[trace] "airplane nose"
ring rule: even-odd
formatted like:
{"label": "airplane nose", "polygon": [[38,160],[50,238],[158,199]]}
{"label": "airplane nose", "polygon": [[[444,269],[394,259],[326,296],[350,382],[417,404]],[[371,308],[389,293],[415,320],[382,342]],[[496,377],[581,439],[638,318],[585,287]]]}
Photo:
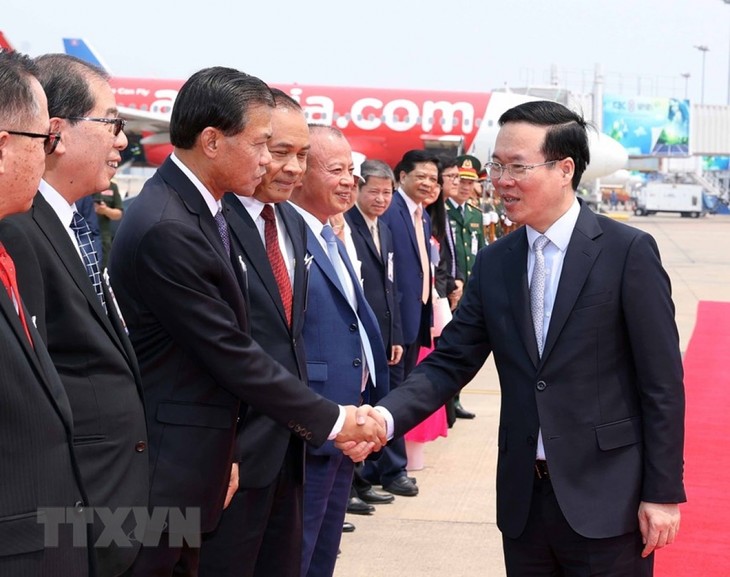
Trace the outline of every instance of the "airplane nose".
{"label": "airplane nose", "polygon": [[591,160],[587,168],[582,177],[582,181],[590,181],[600,177],[611,174],[618,170],[626,167],[628,160],[628,155],[626,150],[618,141],[603,133],[599,134],[594,131],[588,131]]}

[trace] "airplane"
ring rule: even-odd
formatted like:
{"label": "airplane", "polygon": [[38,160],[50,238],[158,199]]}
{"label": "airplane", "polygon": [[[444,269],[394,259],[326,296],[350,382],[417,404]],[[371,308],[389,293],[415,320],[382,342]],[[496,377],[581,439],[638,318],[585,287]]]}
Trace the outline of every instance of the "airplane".
{"label": "airplane", "polygon": [[[405,152],[412,149],[432,149],[435,153],[470,154],[484,161],[490,159],[499,127],[498,120],[502,113],[520,103],[540,98],[505,92],[458,92],[319,86],[271,83],[300,102],[309,123],[333,125],[341,129],[356,153],[383,161],[392,166],[398,163]],[[120,114],[129,121],[128,131],[142,134],[141,144],[148,164],[160,165],[172,150],[169,140],[169,122],[173,105],[183,80],[111,77],[110,83],[115,93]],[[608,135],[589,130],[591,162],[583,177],[585,183],[625,167],[628,158],[626,150]],[[66,53],[92,63],[108,71],[98,54],[82,39],[63,38]]]}

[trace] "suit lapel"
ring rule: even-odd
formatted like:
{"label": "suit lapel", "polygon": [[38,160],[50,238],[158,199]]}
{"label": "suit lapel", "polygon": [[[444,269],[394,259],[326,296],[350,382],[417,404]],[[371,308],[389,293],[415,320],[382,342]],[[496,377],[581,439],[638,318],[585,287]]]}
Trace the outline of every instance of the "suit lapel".
{"label": "suit lapel", "polygon": [[508,295],[517,330],[530,357],[535,366],[540,362],[531,314],[527,269],[527,256],[528,246],[526,232],[523,226],[517,231],[505,237],[502,242],[508,242],[503,258],[503,267],[505,283],[505,289]]}
{"label": "suit lapel", "polygon": [[[163,179],[180,198],[190,213],[197,216],[200,229],[211,245],[216,251],[234,276],[236,276],[231,259],[231,255],[226,254],[215,220],[198,189],[169,157],[157,171]],[[232,254],[235,249],[231,248]]]}
{"label": "suit lapel", "polygon": [[[324,250],[319,243],[311,229],[307,226],[307,250],[313,258],[315,263],[332,285],[336,287],[338,291],[349,305],[344,287],[342,287],[333,265]],[[340,248],[338,242],[338,250]],[[339,252],[342,256],[342,251]]]}
{"label": "suit lapel", "polygon": [[[378,251],[371,233],[362,215],[356,207],[354,207],[348,211],[347,217],[353,230],[362,237],[368,249],[376,260],[382,263],[382,256]],[[382,249],[383,243],[382,236],[380,232],[381,227],[379,223],[377,228],[381,247]]]}
{"label": "suit lapel", "polygon": [[[39,192],[34,199],[32,211],[32,217],[35,223],[46,237],[51,248],[57,255],[60,262],[86,299],[94,315],[110,336],[114,343],[126,356],[127,353],[122,344],[90,281],[85,268],[67,232],[54,211]],[[108,306],[112,306],[106,294]]]}
{"label": "suit lapel", "polygon": [[543,362],[549,355],[557,340],[560,333],[568,318],[597,258],[601,251],[601,247],[594,240],[603,233],[596,217],[587,207],[581,205],[581,210],[568,246],[564,261],[544,349],[542,358]]}
{"label": "suit lapel", "polygon": [[279,313],[282,321],[286,325],[286,318],[277,282],[274,276],[267,253],[255,223],[246,209],[235,196],[226,194],[224,205],[224,209],[231,233],[237,237],[248,262],[261,280]]}
{"label": "suit lapel", "polygon": [[399,193],[397,193],[394,200],[398,203],[399,214],[401,215],[402,223],[408,233],[410,241],[419,262],[420,262],[420,252],[415,234],[414,223],[405,201]]}
{"label": "suit lapel", "polygon": [[4,315],[11,329],[20,343],[25,354],[40,382],[54,401],[55,407],[69,431],[73,422],[69,404],[62,385],[57,375],[42,339],[31,320],[31,316],[27,309],[24,309],[26,319],[28,323],[28,329],[35,345],[31,346],[14,305],[7,293],[4,289],[0,288],[0,314]]}

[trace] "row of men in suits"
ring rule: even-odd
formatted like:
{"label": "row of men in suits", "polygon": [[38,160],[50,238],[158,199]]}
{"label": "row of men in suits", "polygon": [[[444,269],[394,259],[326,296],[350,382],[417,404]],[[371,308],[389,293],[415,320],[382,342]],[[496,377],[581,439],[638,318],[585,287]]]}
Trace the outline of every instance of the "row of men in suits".
{"label": "row of men in suits", "polygon": [[[489,353],[494,351],[503,392],[498,473],[498,517],[509,575],[552,574],[570,565],[581,575],[597,570],[611,575],[651,574],[651,553],[675,539],[682,499],[683,396],[679,350],[668,281],[650,236],[593,214],[576,202],[574,191],[589,158],[583,119],[556,103],[535,102],[519,106],[504,114],[489,172],[513,220],[528,226],[480,252],[463,300],[434,353],[373,410],[356,399],[382,396],[388,384],[385,350],[344,249],[325,222],[342,208],[352,184],[352,163],[348,143],[336,129],[322,128],[312,132],[313,163],[295,201],[306,226],[309,284],[326,295],[305,343],[310,381],[334,402],[310,390],[290,369],[272,359],[250,335],[249,271],[240,237],[229,229],[222,195],[252,196],[267,170],[276,100],[264,82],[232,69],[214,68],[197,72],[182,88],[170,119],[174,154],[148,183],[121,226],[110,264],[115,290],[139,362],[147,429],[138,429],[140,392],[115,297],[102,281],[85,225],[72,211],[77,179],[91,189],[107,186],[125,141],[107,81],[94,70],[68,57],[49,57],[36,65],[19,56],[2,62],[18,92],[3,111],[11,129],[0,130],[1,176],[7,185],[2,216],[28,208],[41,169],[47,177],[23,226],[8,226],[8,239],[28,248],[22,259],[29,291],[47,275],[54,280],[26,309],[11,254],[0,253],[4,291],[0,291],[4,338],[3,445],[14,450],[2,512],[9,531],[0,568],[7,575],[75,574],[194,575],[201,561],[198,544],[166,532],[149,537],[136,556],[110,548],[92,554],[71,544],[70,527],[61,526],[60,547],[45,547],[36,523],[41,507],[62,506],[82,515],[87,504],[114,509],[114,490],[126,495],[116,510],[145,496],[133,479],[150,464],[150,506],[199,508],[201,534],[211,533],[236,492],[247,432],[241,425],[253,407],[315,447],[333,439],[356,460],[382,445],[386,421],[389,436],[401,435],[470,381]],[[414,195],[401,195],[392,216],[414,258],[394,265],[410,272],[399,295],[414,316],[402,318],[406,358],[429,316],[421,248],[427,222],[417,200],[434,183],[428,162],[403,167],[401,181]],[[320,529],[309,543],[309,572],[328,571],[346,500],[350,465],[330,445],[314,453],[312,508],[303,515]],[[78,342],[51,340],[62,323],[82,323],[99,341],[112,342],[102,365]],[[322,341],[341,330],[342,348],[333,356]],[[106,450],[127,466],[108,475]],[[73,304],[68,310],[47,295],[57,290]],[[72,332],[90,350],[103,346]],[[53,480],[42,477],[50,462],[55,466]],[[69,254],[43,255],[66,245]],[[108,366],[120,380],[103,378]],[[289,309],[279,288],[284,319]],[[40,140],[48,157],[41,167]],[[67,161],[78,168],[69,177]],[[38,410],[47,416],[38,427]]]}
{"label": "row of men in suits", "polygon": [[[3,55],[3,70],[20,88],[17,109],[8,109],[8,127],[0,135],[8,159],[19,141],[33,153],[9,166],[12,206],[3,215],[32,208],[27,214],[3,219],[0,236],[18,263],[17,280],[11,257],[6,255],[9,300],[0,294],[9,345],[2,349],[14,358],[3,364],[3,391],[15,396],[15,379],[30,380],[40,396],[28,398],[51,411],[36,432],[24,431],[38,424],[21,402],[12,408],[21,418],[6,419],[8,441],[22,430],[27,456],[5,469],[16,473],[7,483],[6,526],[14,536],[0,560],[0,571],[9,575],[72,574],[77,575],[172,574],[175,566],[193,575],[200,552],[194,540],[178,546],[167,532],[146,535],[133,515],[120,527],[128,542],[92,547],[105,528],[97,515],[85,546],[72,547],[70,529],[62,525],[59,547],[44,547],[43,528],[36,520],[41,507],[61,507],[84,519],[88,507],[124,514],[134,507],[197,507],[200,512],[199,534],[211,531],[238,484],[237,463],[248,446],[234,441],[239,422],[248,416],[246,403],[273,416],[288,435],[319,445],[329,438],[352,436],[379,447],[383,435],[381,423],[355,410],[360,396],[338,406],[304,386],[300,378],[266,354],[250,336],[245,265],[239,240],[229,234],[224,219],[214,219],[224,191],[252,194],[271,158],[267,145],[271,130],[272,93],[262,81],[231,69],[209,69],[193,78],[173,117],[172,130],[179,149],[136,203],[141,207],[118,242],[120,258],[111,266],[121,281],[116,284],[119,302],[103,278],[87,225],[74,208],[75,201],[90,192],[107,189],[127,142],[106,75],[96,68],[66,55],[47,55],[33,62],[24,57]],[[20,185],[39,189],[32,200]],[[53,487],[41,477],[50,465]],[[238,94],[237,107],[228,101],[232,92]],[[221,102],[214,112],[208,104]],[[198,96],[201,85],[209,94]],[[125,311],[126,328],[118,307]]]}

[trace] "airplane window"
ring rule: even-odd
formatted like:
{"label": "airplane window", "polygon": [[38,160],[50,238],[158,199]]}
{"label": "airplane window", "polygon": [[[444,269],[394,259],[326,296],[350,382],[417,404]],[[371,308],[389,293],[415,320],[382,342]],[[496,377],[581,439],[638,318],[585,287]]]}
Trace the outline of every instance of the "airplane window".
{"label": "airplane window", "polygon": [[446,124],[446,120],[443,116],[440,120],[440,122],[441,126],[445,126]]}
{"label": "airplane window", "polygon": [[351,115],[352,114],[348,113],[344,115],[346,116],[345,117],[348,121],[351,120]]}
{"label": "airplane window", "polygon": [[309,111],[305,111],[304,116],[305,114],[305,119],[309,119],[310,118],[310,114]]}
{"label": "airplane window", "polygon": [[471,123],[469,118],[465,118],[467,119],[464,119],[464,126],[469,126]]}
{"label": "airplane window", "polygon": [[142,104],[140,108],[142,110],[147,111],[148,109],[148,105],[144,104]]}
{"label": "airplane window", "polygon": [[475,121],[475,126],[479,127],[480,126],[481,126],[482,119],[478,118]]}
{"label": "airplane window", "polygon": [[385,114],[383,114],[380,118],[380,119],[382,122],[386,122],[387,120],[387,118]]}
{"label": "airplane window", "polygon": [[339,113],[335,112],[334,114],[333,112],[333,120],[335,120],[335,121],[339,119],[341,115]]}
{"label": "airplane window", "polygon": [[363,118],[362,114],[358,114],[357,117],[357,118],[359,121],[363,119]]}
{"label": "airplane window", "polygon": [[375,116],[372,112],[370,115],[369,113],[368,120],[372,121],[375,120]]}
{"label": "airplane window", "polygon": [[452,124],[454,127],[458,126],[458,120],[455,116],[452,120]]}

